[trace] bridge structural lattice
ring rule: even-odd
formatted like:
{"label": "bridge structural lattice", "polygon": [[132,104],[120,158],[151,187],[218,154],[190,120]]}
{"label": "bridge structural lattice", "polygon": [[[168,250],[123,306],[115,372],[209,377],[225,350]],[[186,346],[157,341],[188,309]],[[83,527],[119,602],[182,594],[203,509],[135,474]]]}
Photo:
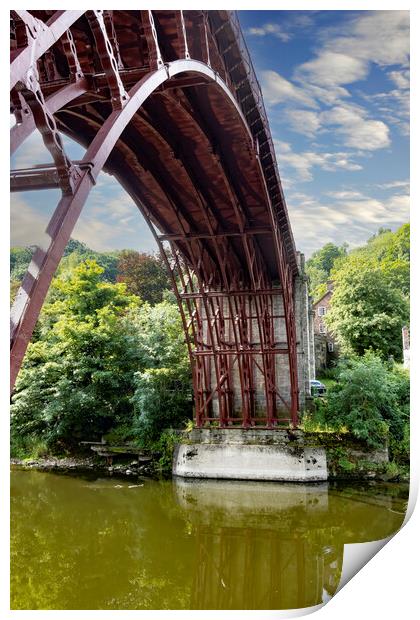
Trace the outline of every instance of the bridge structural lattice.
{"label": "bridge structural lattice", "polygon": [[[53,276],[87,198],[102,170],[114,176],[130,195],[150,227],[170,275],[182,319],[193,374],[196,425],[202,426],[215,421],[221,426],[274,426],[283,422],[297,424],[298,394],[294,281],[300,271],[263,100],[236,14],[230,11],[104,10],[75,11],[17,10],[11,11],[11,108],[17,121],[11,130],[11,153],[35,130],[39,131],[54,163],[11,172],[11,191],[59,188],[62,195],[47,227],[48,245],[37,248],[12,308],[11,333],[11,381],[13,385]],[[82,161],[71,161],[63,147],[62,133],[87,148]]]}

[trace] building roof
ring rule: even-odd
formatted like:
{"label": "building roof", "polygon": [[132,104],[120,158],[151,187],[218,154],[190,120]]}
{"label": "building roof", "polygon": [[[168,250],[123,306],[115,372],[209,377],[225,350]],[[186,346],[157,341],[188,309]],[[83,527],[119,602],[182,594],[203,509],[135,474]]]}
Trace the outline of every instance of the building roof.
{"label": "building roof", "polygon": [[320,303],[328,294],[332,294],[334,292],[331,290],[327,290],[318,300],[313,302],[313,306],[314,306]]}

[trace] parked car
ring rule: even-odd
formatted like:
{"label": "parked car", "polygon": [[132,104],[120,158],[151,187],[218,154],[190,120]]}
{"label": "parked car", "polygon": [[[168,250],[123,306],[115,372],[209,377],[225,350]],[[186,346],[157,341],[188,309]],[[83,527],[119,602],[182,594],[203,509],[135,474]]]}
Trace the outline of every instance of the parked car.
{"label": "parked car", "polygon": [[327,390],[326,386],[321,382],[315,379],[310,381],[311,389],[311,395],[314,396],[321,396],[326,394]]}

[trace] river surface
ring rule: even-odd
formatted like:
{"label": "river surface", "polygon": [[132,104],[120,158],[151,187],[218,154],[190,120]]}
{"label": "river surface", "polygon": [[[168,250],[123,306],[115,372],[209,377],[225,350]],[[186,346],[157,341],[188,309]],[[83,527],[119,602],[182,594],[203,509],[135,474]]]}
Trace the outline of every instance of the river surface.
{"label": "river surface", "polygon": [[408,495],[408,485],[387,483],[339,484],[297,484],[220,481],[145,480],[134,482],[114,478],[74,476],[13,468],[11,476],[11,609],[285,609],[307,607],[323,603],[334,594],[340,580],[344,543],[358,543],[384,539],[399,529],[403,521]]}

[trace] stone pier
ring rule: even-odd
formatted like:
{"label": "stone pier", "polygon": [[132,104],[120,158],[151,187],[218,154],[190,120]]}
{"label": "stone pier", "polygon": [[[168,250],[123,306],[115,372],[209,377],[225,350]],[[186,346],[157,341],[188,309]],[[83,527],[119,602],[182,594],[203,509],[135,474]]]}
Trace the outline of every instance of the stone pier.
{"label": "stone pier", "polygon": [[263,480],[297,482],[318,482],[327,480],[327,471],[326,454],[324,448],[305,445],[304,434],[300,431],[293,431],[286,429],[253,429],[232,428],[228,429],[202,428],[190,432],[188,438],[178,445],[175,450],[173,465],[173,475],[188,478],[212,478],[246,480]]}
{"label": "stone pier", "polygon": [[[186,478],[209,478],[303,482],[317,482],[327,480],[327,468],[325,448],[307,445],[302,432],[279,427],[271,429],[252,427],[246,428],[233,427],[223,429],[211,427],[196,428],[180,444],[175,451],[172,474]],[[313,315],[308,290],[308,279],[305,273],[305,262],[303,254],[297,252],[299,272],[294,281],[294,305],[296,328],[297,363],[299,396],[299,411],[304,411],[311,396],[310,381],[314,376]],[[290,385],[289,362],[286,355],[277,355],[275,363],[275,379],[278,392],[285,397],[282,401],[278,396],[276,404],[277,414],[281,414],[290,396]],[[282,294],[279,290],[273,297],[273,315],[277,317],[274,326],[275,346],[284,347],[287,343]],[[253,367],[254,396],[257,410],[263,411],[266,401],[264,377],[261,373],[263,366],[262,360],[255,356],[256,362]],[[233,367],[232,372],[232,407],[240,413],[239,406],[240,382],[238,367]],[[250,331],[257,345],[259,341],[258,327],[255,318],[250,321]],[[213,394],[211,402],[215,423],[219,415],[217,394]],[[232,339],[232,325],[226,325],[226,339]],[[256,315],[256,309],[250,300],[249,315]],[[215,385],[216,379],[213,367],[211,373],[211,384]],[[224,307],[223,311],[228,317],[228,309]]]}

